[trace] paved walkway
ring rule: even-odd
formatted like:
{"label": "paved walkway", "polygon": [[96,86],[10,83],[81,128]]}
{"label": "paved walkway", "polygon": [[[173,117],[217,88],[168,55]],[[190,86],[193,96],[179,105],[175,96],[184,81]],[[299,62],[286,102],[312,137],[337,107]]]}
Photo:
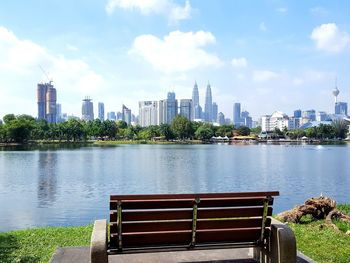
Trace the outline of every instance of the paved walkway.
{"label": "paved walkway", "polygon": [[[168,252],[146,253],[125,254],[109,256],[109,263],[135,263],[154,262],[177,263],[250,263],[257,262],[252,260],[253,252],[251,248],[240,248],[238,249],[222,249],[200,250]],[[62,248],[58,248],[51,259],[51,263],[69,263],[74,262],[89,263],[89,247],[66,247]],[[316,263],[299,252],[298,255],[297,263]]]}

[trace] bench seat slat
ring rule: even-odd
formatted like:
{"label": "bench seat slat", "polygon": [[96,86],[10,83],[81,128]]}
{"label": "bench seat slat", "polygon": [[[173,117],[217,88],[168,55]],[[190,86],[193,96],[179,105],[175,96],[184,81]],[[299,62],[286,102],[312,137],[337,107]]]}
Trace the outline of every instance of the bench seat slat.
{"label": "bench seat slat", "polygon": [[222,198],[235,197],[254,197],[261,196],[259,197],[274,196],[278,196],[280,192],[276,191],[269,191],[267,192],[252,192],[230,193],[207,193],[185,194],[156,194],[134,195],[112,195],[110,196],[110,200],[135,200],[150,199],[177,199],[175,198],[182,199],[188,198],[190,199],[194,199],[198,197],[203,198],[211,198],[218,197],[216,198],[224,197]]}
{"label": "bench seat slat", "polygon": [[[158,231],[191,230],[192,226],[192,220],[188,220],[184,221],[176,221],[168,222],[170,221],[147,222],[123,222],[122,227],[123,233],[136,232],[151,232]],[[197,225],[197,230],[206,229],[214,229],[227,228],[225,229],[234,228],[242,228],[261,227],[262,223],[262,218],[248,218],[246,219],[224,220],[198,220]],[[110,227],[110,233],[117,233],[117,223],[112,223]],[[271,219],[267,219],[267,227],[270,225]]]}
{"label": "bench seat slat", "polygon": [[[151,200],[145,199],[146,200],[139,199],[141,200],[122,200],[122,209],[151,209],[174,208],[189,208],[193,207],[194,199],[166,199],[162,200],[158,199]],[[201,198],[198,207],[229,207],[258,206],[263,206],[264,197],[253,197],[251,198],[243,197],[241,198]],[[110,203],[110,210],[117,210],[117,200],[111,200]],[[268,205],[274,204],[272,198]]]}

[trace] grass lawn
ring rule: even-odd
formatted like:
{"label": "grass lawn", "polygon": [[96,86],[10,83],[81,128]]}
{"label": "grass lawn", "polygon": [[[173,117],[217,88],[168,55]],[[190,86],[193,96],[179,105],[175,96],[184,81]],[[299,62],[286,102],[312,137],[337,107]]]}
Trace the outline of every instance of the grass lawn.
{"label": "grass lawn", "polygon": [[44,262],[46,263],[50,261],[51,256],[57,247],[68,246],[84,246],[89,245],[92,230],[92,226],[85,226],[81,227],[47,227],[43,228],[13,231],[5,233],[0,233],[0,262],[5,263],[10,262],[33,263]]}
{"label": "grass lawn", "polygon": [[[9,262],[21,262],[32,263],[43,262],[47,263],[50,259],[57,247],[70,246],[89,246],[92,226],[84,226],[82,227],[48,227],[44,228],[13,231],[5,233],[0,233],[0,262],[4,263]],[[294,230],[297,240],[298,249],[311,258],[320,263],[350,263],[350,236],[345,235],[345,231],[350,230],[350,223],[335,222],[342,232],[338,234],[334,229],[327,227],[321,227],[324,221],[313,221],[306,217],[301,224],[290,224],[290,227]],[[350,215],[350,205],[339,205],[338,208]]]}

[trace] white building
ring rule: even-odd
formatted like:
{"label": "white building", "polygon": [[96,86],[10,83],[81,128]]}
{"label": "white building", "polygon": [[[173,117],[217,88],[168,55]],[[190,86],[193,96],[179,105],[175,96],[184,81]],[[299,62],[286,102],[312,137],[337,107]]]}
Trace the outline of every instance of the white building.
{"label": "white building", "polygon": [[139,104],[139,123],[141,127],[147,127],[151,125],[157,125],[159,124],[158,119],[158,102],[156,101],[140,101]]}
{"label": "white building", "polygon": [[282,112],[278,111],[277,111],[270,115],[265,115],[261,117],[261,125],[262,131],[272,131],[276,129],[277,128],[281,130],[283,130],[285,127],[289,129],[294,129],[295,126],[293,121],[289,119],[287,115]]}

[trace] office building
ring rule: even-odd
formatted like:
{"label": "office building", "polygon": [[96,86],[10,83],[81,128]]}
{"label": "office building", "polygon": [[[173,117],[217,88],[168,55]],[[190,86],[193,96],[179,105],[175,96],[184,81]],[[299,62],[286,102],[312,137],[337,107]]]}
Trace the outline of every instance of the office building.
{"label": "office building", "polygon": [[233,123],[236,128],[240,127],[241,125],[241,104],[239,103],[234,103],[233,108]]}
{"label": "office building", "polygon": [[90,97],[86,97],[83,99],[82,108],[82,120],[88,121],[90,120],[94,120],[94,116],[93,103]]}
{"label": "office building", "polygon": [[302,118],[306,118],[310,120],[308,121],[316,121],[316,111],[312,109],[310,110],[302,111]]}
{"label": "office building", "polygon": [[335,105],[335,114],[337,114],[347,116],[348,108],[347,103],[345,102],[336,102]]}
{"label": "office building", "polygon": [[107,115],[107,119],[110,120],[115,121],[116,120],[116,116],[115,112],[111,111],[113,112],[108,112]]}
{"label": "office building", "polygon": [[172,120],[174,119],[178,112],[178,103],[175,96],[175,92],[168,92],[167,97],[167,98],[164,102],[164,111],[165,109],[164,123],[171,124]]}
{"label": "office building", "polygon": [[180,102],[180,115],[185,117],[189,120],[193,120],[194,119],[193,116],[194,111],[193,110],[193,104],[192,99],[181,99]]}
{"label": "office building", "polygon": [[217,122],[218,116],[218,106],[216,102],[213,102],[212,107],[212,120],[213,122]]}
{"label": "office building", "polygon": [[219,112],[218,115],[218,121],[217,121],[220,125],[224,125],[225,123],[225,115],[221,112]]}
{"label": "office building", "polygon": [[51,123],[55,123],[57,118],[56,112],[57,96],[56,90],[52,84],[52,80],[48,83],[41,83],[37,84],[37,93],[38,115],[38,120],[43,119],[47,120],[47,122]]}
{"label": "office building", "polygon": [[288,116],[282,112],[278,111],[277,111],[270,115],[265,115],[261,117],[261,127],[262,131],[273,131],[277,128],[282,131],[285,128],[290,129],[294,129],[294,123],[290,120]]}
{"label": "office building", "polygon": [[126,122],[128,126],[129,125],[131,124],[131,118],[132,112],[131,114],[131,109],[127,108],[123,103],[122,108],[122,120]]}
{"label": "office building", "polygon": [[201,112],[198,111],[199,105],[199,95],[198,86],[196,82],[195,83],[192,93],[192,103],[193,115],[192,113],[193,119],[200,119],[201,117]]}
{"label": "office building", "polygon": [[294,118],[301,118],[302,116],[302,111],[299,109],[294,111],[294,116],[293,114]]}
{"label": "office building", "polygon": [[106,120],[105,119],[104,104],[105,103],[99,102],[98,105],[98,118],[102,121]]}
{"label": "office building", "polygon": [[61,104],[57,103],[56,106],[56,123],[62,122],[63,121],[62,114],[62,108]]}
{"label": "office building", "polygon": [[139,125],[142,127],[147,127],[151,125],[157,125],[158,123],[158,102],[156,101],[140,101],[139,104]]}
{"label": "office building", "polygon": [[205,101],[204,116],[204,121],[208,122],[212,122],[212,95],[210,83],[208,82],[207,88],[206,91]]}

